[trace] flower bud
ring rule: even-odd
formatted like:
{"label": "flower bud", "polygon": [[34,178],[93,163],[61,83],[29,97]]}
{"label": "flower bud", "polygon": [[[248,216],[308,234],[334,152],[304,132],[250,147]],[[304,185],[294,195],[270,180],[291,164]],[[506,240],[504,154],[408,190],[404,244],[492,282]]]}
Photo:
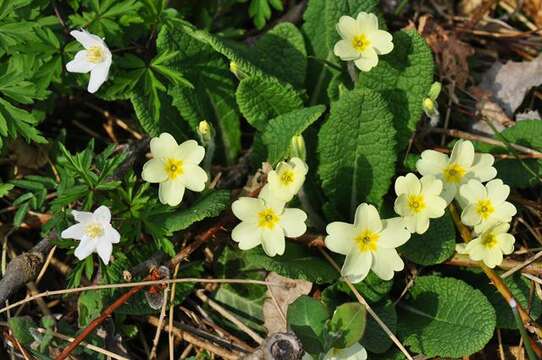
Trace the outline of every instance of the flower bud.
{"label": "flower bud", "polygon": [[211,124],[204,120],[198,124],[197,133],[200,139],[201,143],[205,146],[206,146],[212,141],[214,136],[214,132]]}
{"label": "flower bud", "polygon": [[232,61],[231,60],[229,67],[230,71],[239,79],[237,80],[241,80],[247,77],[247,76],[240,68],[238,64]]}
{"label": "flower bud", "polygon": [[303,160],[304,162],[306,159],[306,148],[304,139],[302,135],[296,135],[292,137],[290,144],[289,152],[290,154],[290,158],[297,157]]}

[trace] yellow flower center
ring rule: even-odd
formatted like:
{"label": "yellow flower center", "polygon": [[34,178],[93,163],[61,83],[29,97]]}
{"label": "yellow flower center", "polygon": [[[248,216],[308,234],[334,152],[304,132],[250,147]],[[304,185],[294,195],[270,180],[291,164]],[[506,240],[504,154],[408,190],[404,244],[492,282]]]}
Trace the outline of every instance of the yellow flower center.
{"label": "yellow flower center", "polygon": [[283,186],[287,186],[291,185],[294,181],[295,177],[295,175],[293,171],[289,169],[285,169],[287,170],[282,171],[280,175],[280,181]]}
{"label": "yellow flower center", "polygon": [[361,252],[376,251],[377,247],[377,244],[379,237],[378,233],[367,229],[357,235],[354,239],[358,247]]}
{"label": "yellow flower center", "polygon": [[91,47],[87,49],[87,60],[92,63],[96,64],[101,62],[105,59],[104,52],[102,47],[97,45],[95,46],[91,46]]}
{"label": "yellow flower center", "polygon": [[165,170],[169,179],[173,180],[177,177],[182,175],[184,172],[183,161],[181,160],[170,158],[166,160],[165,165]]}
{"label": "yellow flower center", "polygon": [[88,236],[93,239],[100,237],[104,234],[104,230],[102,226],[97,223],[93,223],[86,226],[85,231],[87,235]]}
{"label": "yellow flower center", "polygon": [[365,50],[369,47],[370,43],[366,36],[363,34],[359,34],[361,35],[356,35],[352,40],[352,45],[355,50],[359,52],[363,52]]}
{"label": "yellow flower center", "polygon": [[423,195],[410,195],[408,198],[408,206],[412,212],[417,213],[421,212],[422,211],[426,208],[425,200]]}
{"label": "yellow flower center", "polygon": [[477,213],[485,220],[488,219],[491,214],[496,210],[489,199],[484,199],[477,202],[476,209]]}
{"label": "yellow flower center", "polygon": [[276,226],[280,219],[273,209],[269,208],[266,208],[266,209],[258,213],[258,217],[259,219],[258,223],[258,227],[262,228],[266,228],[271,230]]}
{"label": "yellow flower center", "polygon": [[497,240],[495,235],[491,233],[483,236],[482,237],[482,243],[485,247],[489,249],[494,248],[497,244]]}
{"label": "yellow flower center", "polygon": [[456,163],[451,163],[445,168],[443,172],[444,178],[445,181],[449,183],[460,183],[465,174],[465,168],[460,165]]}

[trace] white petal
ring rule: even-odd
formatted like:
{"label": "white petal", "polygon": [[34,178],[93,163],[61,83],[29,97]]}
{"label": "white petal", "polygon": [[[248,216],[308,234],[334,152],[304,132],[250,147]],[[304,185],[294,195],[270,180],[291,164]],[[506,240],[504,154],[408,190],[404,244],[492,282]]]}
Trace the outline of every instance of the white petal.
{"label": "white petal", "polygon": [[111,226],[105,228],[105,235],[104,237],[111,243],[119,243],[120,241],[120,234],[116,229]]}
{"label": "white petal", "polygon": [[283,227],[284,233],[286,237],[295,238],[300,236],[305,233],[307,228],[305,222],[307,219],[307,214],[303,211],[299,209],[295,208],[286,208],[280,218],[280,225]]}
{"label": "white petal", "polygon": [[328,249],[332,251],[343,255],[347,255],[351,249],[354,244],[353,240],[355,236],[354,227],[353,225],[348,223],[342,222],[333,222],[327,225],[326,230],[328,234],[325,239],[325,244]]}
{"label": "white petal", "polygon": [[82,223],[78,223],[78,224],[73,225],[62,231],[61,236],[62,238],[67,239],[75,239],[79,240],[83,238],[83,237],[86,233],[85,228],[86,230],[86,225]]}
{"label": "white petal", "polygon": [[362,53],[360,58],[354,61],[354,63],[358,69],[365,72],[369,71],[378,64],[378,56],[375,50],[371,47],[367,49]]}
{"label": "white petal", "polygon": [[360,27],[362,32],[367,33],[373,32],[378,29],[378,18],[372,13],[360,12],[357,17],[357,21]]}
{"label": "white petal", "polygon": [[503,260],[503,255],[500,249],[496,247],[492,249],[488,249],[485,254],[485,256],[482,260],[488,267],[493,268],[496,266],[501,264]]}
{"label": "white petal", "polygon": [[512,204],[508,202],[505,202],[496,207],[494,212],[490,217],[491,220],[495,219],[498,222],[508,222],[510,221],[512,217],[516,215],[517,211],[516,207]]}
{"label": "white petal", "polygon": [[416,168],[419,173],[423,176],[428,175],[441,175],[445,168],[447,167],[449,159],[447,155],[433,150],[426,150],[422,152],[421,157],[416,163]]}
{"label": "white petal", "polygon": [[105,241],[100,241],[96,247],[96,250],[100,258],[101,258],[105,265],[108,265],[112,252],[112,246],[111,242],[104,240]]}
{"label": "white petal", "polygon": [[444,199],[439,196],[429,196],[427,197],[426,198],[426,203],[427,209],[426,207],[425,212],[429,218],[439,218],[443,216],[445,212],[445,209],[447,205],[447,203]]}
{"label": "white petal", "polygon": [[472,179],[468,183],[461,186],[459,190],[461,196],[469,203],[475,203],[482,199],[487,198],[487,192],[485,188],[480,181]]}
{"label": "white petal", "polygon": [[274,197],[279,199],[283,202],[288,202],[294,197],[295,193],[290,187],[285,187],[280,180],[277,172],[273,170],[268,173],[267,179],[268,183],[262,189],[260,193],[260,197],[264,199],[270,199]]}
{"label": "white petal", "polygon": [[84,47],[87,48],[94,46],[102,46],[106,47],[106,46],[103,40],[99,37],[88,32],[84,30],[80,31],[74,30],[69,33]]}
{"label": "white petal", "polygon": [[85,238],[85,239],[81,241],[75,250],[74,255],[80,260],[82,260],[89,256],[95,249],[96,242],[94,240],[87,238]]}
{"label": "white petal", "polygon": [[367,352],[363,346],[359,343],[355,343],[355,344],[348,348],[342,349],[330,349],[326,355],[325,354],[324,360],[367,360]]}
{"label": "white petal", "polygon": [[416,233],[421,234],[425,233],[428,229],[429,225],[430,222],[428,216],[418,215],[416,217]]}
{"label": "white petal", "polygon": [[346,257],[343,266],[341,270],[341,274],[347,278],[353,283],[357,283],[363,280],[367,275],[371,267],[373,258],[371,252],[366,251],[361,253],[357,248],[353,247]]}
{"label": "white petal", "polygon": [[490,154],[476,154],[474,158],[474,163],[470,170],[476,178],[482,182],[488,181],[496,177],[497,171],[493,166],[495,158]]}
{"label": "white petal", "polygon": [[465,247],[465,251],[468,253],[470,258],[475,261],[479,261],[483,259],[486,255],[487,248],[482,244],[482,242],[481,238],[476,238],[467,243]]}
{"label": "white petal", "polygon": [[158,158],[166,158],[170,157],[177,151],[178,147],[177,142],[171,134],[167,133],[161,133],[159,137],[155,137],[151,139],[150,143],[150,147],[153,157]]}
{"label": "white petal", "polygon": [[434,195],[439,196],[442,191],[443,182],[441,180],[437,179],[432,175],[426,175],[428,176],[423,176],[420,181],[421,187],[421,193],[425,195],[426,196]]}
{"label": "white petal", "polygon": [[162,204],[166,204],[170,206],[176,206],[180,204],[184,195],[185,187],[183,184],[178,181],[174,180],[169,180],[159,184],[159,199]]}
{"label": "white petal", "polygon": [[337,24],[337,31],[343,39],[351,39],[355,36],[361,33],[361,29],[357,21],[353,18],[349,16],[341,16]]}
{"label": "white petal", "polygon": [[368,36],[371,45],[375,48],[378,55],[384,55],[390,53],[393,49],[394,46],[392,42],[393,38],[391,34],[385,31],[381,30],[377,30],[369,33]]}
{"label": "white petal", "polygon": [[72,212],[71,212],[74,218],[77,222],[86,223],[91,222],[93,219],[93,214],[92,212],[88,212],[82,211],[72,210]]}
{"label": "white petal", "polygon": [[81,50],[75,55],[74,59],[66,64],[66,71],[74,73],[87,73],[91,71],[97,64],[92,63],[87,60],[87,50]]}
{"label": "white petal", "polygon": [[274,196],[275,194],[269,190],[271,189],[269,188],[268,187],[267,190],[265,185],[258,197],[258,198],[263,200],[265,205],[265,207],[269,207],[273,209],[275,213],[280,214],[282,214],[284,208],[286,203],[285,202],[282,198]]}
{"label": "white petal", "polygon": [[510,193],[510,187],[503,184],[502,180],[496,179],[491,181],[486,184],[487,191],[487,195],[494,205],[496,206],[504,202],[508,197]]}
{"label": "white petal", "polygon": [[232,203],[232,211],[235,216],[242,221],[246,221],[256,223],[258,222],[258,213],[265,209],[264,203],[261,199],[248,197],[241,197]]}
{"label": "white petal", "polygon": [[473,164],[474,158],[474,146],[470,141],[466,140],[459,140],[453,147],[450,159],[450,163],[457,163],[462,166],[468,168]]}
{"label": "white petal", "polygon": [[231,236],[234,241],[239,243],[239,248],[242,250],[248,250],[256,247],[261,244],[262,240],[261,230],[258,228],[256,223],[242,222],[232,230]]}
{"label": "white petal", "polygon": [[404,264],[402,260],[395,249],[378,248],[374,254],[373,262],[371,268],[376,275],[380,278],[384,280],[391,280],[393,277],[395,271],[400,271],[404,269]]}
{"label": "white petal", "polygon": [[372,205],[365,203],[361,203],[357,208],[355,213],[354,226],[357,229],[366,230],[368,229],[378,233],[382,230],[382,223],[380,217],[376,208]]}
{"label": "white petal", "polygon": [[443,182],[443,189],[440,195],[446,202],[448,205],[458,194],[458,187],[456,184]]}
{"label": "white petal", "polygon": [[205,155],[205,147],[201,146],[194,140],[188,140],[179,145],[180,158],[184,161],[190,163],[198,165],[203,159]]}
{"label": "white petal", "polygon": [[380,233],[380,237],[378,241],[378,246],[381,247],[391,249],[401,246],[409,240],[411,236],[410,232],[407,230],[405,228],[404,222],[402,218],[393,218],[391,219],[384,220],[384,230]]}
{"label": "white petal", "polygon": [[93,216],[95,220],[101,223],[109,224],[111,221],[111,213],[109,208],[103,205],[99,207],[94,211]]}
{"label": "white petal", "polygon": [[398,215],[405,216],[409,216],[413,213],[412,212],[409,206],[408,195],[406,194],[400,194],[396,199],[394,203],[394,210]]}
{"label": "white petal", "polygon": [[284,233],[282,228],[276,225],[273,230],[264,229],[262,232],[262,247],[264,251],[267,255],[272,257],[276,255],[283,255],[285,250],[285,238]]}
{"label": "white petal", "polygon": [[165,165],[163,161],[159,158],[155,158],[148,161],[144,164],[141,176],[142,176],[143,180],[152,183],[158,183],[166,181],[168,179],[168,175],[165,169]]}
{"label": "white petal", "polygon": [[410,233],[414,233],[416,232],[417,224],[417,217],[415,216],[405,216],[407,217],[403,217],[403,221],[407,229]]}
{"label": "white petal", "polygon": [[335,45],[333,50],[335,55],[339,57],[342,60],[347,61],[354,60],[360,58],[361,54],[352,46],[352,41],[350,40],[339,40]]}
{"label": "white petal", "polygon": [[472,226],[476,225],[480,223],[482,219],[478,213],[476,209],[476,205],[469,205],[464,209],[463,210],[461,215],[461,219],[462,223],[468,226]]}
{"label": "white petal", "polygon": [[514,251],[514,247],[515,239],[513,235],[509,234],[499,234],[501,235],[497,235],[497,240],[499,241],[499,245],[502,252],[507,255],[512,253]]}
{"label": "white petal", "polygon": [[407,194],[419,194],[421,190],[421,184],[417,177],[413,173],[409,173],[405,176],[401,176],[396,179],[395,185],[395,189],[396,195]]}
{"label": "white petal", "polygon": [[191,163],[186,163],[188,164],[184,164],[184,173],[180,179],[179,179],[189,190],[197,192],[201,192],[205,189],[205,185],[208,179],[207,173],[200,167]]}
{"label": "white petal", "polygon": [[98,64],[91,70],[90,77],[87,89],[89,93],[95,93],[108,78],[109,70],[111,63],[111,59],[107,59],[103,62]]}

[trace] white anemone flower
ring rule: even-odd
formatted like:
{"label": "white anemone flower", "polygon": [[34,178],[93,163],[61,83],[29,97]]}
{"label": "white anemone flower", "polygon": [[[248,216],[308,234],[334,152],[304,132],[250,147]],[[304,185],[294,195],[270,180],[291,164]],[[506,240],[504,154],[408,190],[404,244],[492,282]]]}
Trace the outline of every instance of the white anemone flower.
{"label": "white anemone flower", "polygon": [[470,141],[466,140],[460,140],[455,143],[450,158],[445,154],[432,150],[426,150],[422,152],[421,157],[416,164],[417,171],[423,176],[432,175],[443,181],[443,190],[441,196],[449,203],[455,198],[457,198],[460,186],[466,183],[471,179],[476,179],[482,182],[488,181],[492,179],[497,175],[497,170],[493,167],[494,161],[494,157],[490,154],[475,154],[474,147]]}
{"label": "white anemone flower", "polygon": [[325,239],[325,246],[332,251],[346,256],[342,269],[341,274],[352,282],[357,283],[363,280],[371,270],[379,277],[384,280],[392,279],[395,271],[401,271],[405,265],[395,249],[408,241],[411,235],[405,228],[402,220],[397,218],[382,220],[375,207],[362,202],[356,209],[354,224],[342,222],[333,222],[327,225],[326,230],[328,234]]}
{"label": "white anemone flower", "polygon": [[98,254],[106,266],[109,263],[112,251],[112,244],[120,242],[120,235],[118,231],[111,226],[111,214],[109,208],[102,205],[96,209],[93,213],[81,211],[72,210],[72,214],[74,218],[78,223],[64,230],[61,234],[61,238],[79,240],[80,242],[75,250],[74,255],[80,260],[84,259],[94,252]]}
{"label": "white anemone flower", "polygon": [[146,181],[152,183],[159,183],[159,198],[162,203],[172,206],[178,206],[181,202],[186,188],[192,191],[199,192],[203,191],[208,178],[207,174],[198,164],[203,160],[205,153],[205,149],[194,140],[188,140],[179,145],[177,143],[173,136],[168,133],[162,133],[159,137],[151,138],[150,147],[153,158],[144,164],[142,174],[142,178]]}
{"label": "white anemone flower", "polygon": [[80,31],[75,30],[70,33],[85,49],[78,52],[73,60],[66,64],[66,68],[68,72],[79,73],[86,73],[90,72],[90,78],[87,90],[91,93],[95,93],[107,79],[112,60],[112,55],[109,49],[103,39],[84,30]]}
{"label": "white anemone flower", "polygon": [[339,57],[344,61],[353,61],[357,68],[363,71],[369,71],[378,64],[378,55],[384,55],[390,53],[393,49],[393,38],[391,34],[378,28],[378,19],[375,14],[370,13],[360,12],[356,19],[349,16],[341,16],[336,26],[338,32],[342,39],[337,42],[334,47],[334,54]]}
{"label": "white anemone flower", "polygon": [[268,191],[270,193],[266,197],[274,197],[288,203],[299,191],[304,183],[308,168],[307,164],[300,158],[295,157],[286,162],[280,162],[277,166],[275,170],[270,171],[267,178],[268,183],[262,190],[265,195]]}
{"label": "white anemone flower", "polygon": [[394,204],[394,209],[396,213],[402,217],[408,230],[412,233],[422,234],[426,232],[431,218],[438,218],[444,215],[447,204],[445,200],[440,196],[442,189],[442,181],[437,179],[431,175],[418,179],[416,175],[410,173],[405,176],[398,177],[395,183],[395,191],[398,196]]}
{"label": "white anemone flower", "polygon": [[503,254],[506,255],[513,253],[515,240],[514,236],[508,233],[510,226],[508,223],[500,223],[488,228],[480,234],[477,237],[466,244],[457,244],[456,247],[457,252],[463,254],[468,254],[470,258],[475,261],[483,261],[488,267],[493,268],[501,264],[503,260]]}
{"label": "white anemone flower", "polygon": [[231,236],[234,241],[238,243],[241,250],[248,250],[261,245],[264,251],[268,256],[283,255],[285,250],[285,237],[294,238],[301,236],[306,232],[306,224],[307,216],[305,212],[296,208],[284,208],[285,204],[283,201],[260,194],[259,198],[242,197],[232,203],[232,210],[235,216],[242,221],[233,230]]}
{"label": "white anemone flower", "polygon": [[510,192],[510,187],[506,185],[499,179],[493,179],[484,186],[479,180],[471,180],[466,184],[462,185],[460,189],[460,194],[466,205],[463,210],[461,216],[461,221],[468,226],[474,226],[475,232],[479,233],[483,232],[486,228],[496,224],[509,222],[517,212],[515,206],[506,200]]}

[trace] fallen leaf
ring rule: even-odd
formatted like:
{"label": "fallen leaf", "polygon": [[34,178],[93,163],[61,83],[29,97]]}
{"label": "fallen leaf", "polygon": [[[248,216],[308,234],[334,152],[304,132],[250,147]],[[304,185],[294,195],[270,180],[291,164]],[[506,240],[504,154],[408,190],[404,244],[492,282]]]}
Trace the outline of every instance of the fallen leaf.
{"label": "fallen leaf", "polygon": [[526,94],[531,88],[542,84],[542,55],[540,55],[532,61],[527,61],[519,62],[509,61],[505,64],[497,62],[483,75],[482,80],[479,87],[490,92],[495,100],[505,111],[511,117],[523,101]]}
{"label": "fallen leaf", "polygon": [[270,334],[278,332],[282,332],[287,330],[286,324],[283,316],[286,316],[288,305],[295,301],[299,296],[309,294],[312,287],[312,283],[304,280],[296,280],[285,277],[271,271],[266,278],[268,282],[281,284],[283,286],[268,286],[267,297],[263,305],[264,325]]}
{"label": "fallen leaf", "polygon": [[49,157],[48,153],[51,147],[51,144],[41,144],[33,143],[29,144],[20,138],[16,138],[13,142],[10,143],[9,148],[13,153],[17,166],[32,169],[38,169],[47,164]]}
{"label": "fallen leaf", "polygon": [[[515,124],[499,105],[491,99],[491,93],[478,87],[471,87],[469,90],[472,95],[478,99],[476,106],[476,117],[478,120],[470,127],[478,132],[489,134],[494,134],[494,128],[499,132],[503,130],[507,127],[511,127]],[[491,126],[487,123],[491,123]]]}

